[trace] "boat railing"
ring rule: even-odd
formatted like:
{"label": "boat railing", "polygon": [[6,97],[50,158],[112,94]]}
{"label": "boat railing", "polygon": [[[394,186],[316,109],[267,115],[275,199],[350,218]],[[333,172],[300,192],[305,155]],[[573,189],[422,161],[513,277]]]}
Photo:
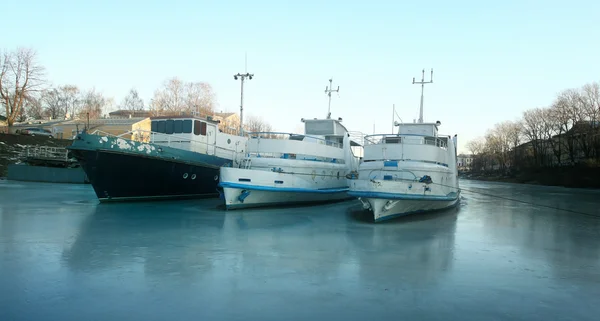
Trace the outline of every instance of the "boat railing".
{"label": "boat railing", "polygon": [[29,159],[30,158],[40,159],[53,160],[68,161],[68,150],[63,147],[41,146],[28,146],[25,150],[21,155],[25,158]]}
{"label": "boat railing", "polygon": [[131,135],[131,140],[139,142],[160,144],[169,147],[182,148],[181,144],[196,144],[207,147],[207,155],[215,155],[219,151],[223,151],[229,153],[238,153],[238,151],[234,149],[218,146],[215,142],[215,144],[187,137],[170,134],[161,133],[140,129],[134,129],[118,135],[108,133],[98,130],[92,132],[92,135],[112,136],[112,137],[121,138],[125,136]]}
{"label": "boat railing", "polygon": [[[418,145],[429,145],[438,147],[443,148],[447,148],[447,140],[442,139],[438,137],[430,136],[426,135],[410,134],[378,134],[374,135],[369,135],[364,137],[364,145],[393,144]],[[423,138],[421,139],[414,139],[416,138]]]}
{"label": "boat railing", "polygon": [[[271,139],[290,140],[294,136],[298,136],[304,138],[310,138],[321,144],[338,148],[343,148],[343,144],[329,140],[318,137],[303,134],[299,134],[282,132],[249,132],[247,134],[250,139]],[[301,140],[305,142],[307,141]]]}

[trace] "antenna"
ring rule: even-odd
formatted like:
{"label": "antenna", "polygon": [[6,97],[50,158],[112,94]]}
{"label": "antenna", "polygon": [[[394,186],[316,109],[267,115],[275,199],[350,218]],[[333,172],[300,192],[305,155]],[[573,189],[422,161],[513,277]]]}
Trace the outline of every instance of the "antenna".
{"label": "antenna", "polygon": [[330,119],[331,117],[330,107],[331,105],[331,93],[334,92],[338,92],[339,94],[339,85],[336,90],[333,90],[332,81],[333,81],[331,77],[329,80],[330,85],[328,86],[326,86],[325,93],[328,94],[329,98],[328,111],[327,115],[327,119]]}
{"label": "antenna", "polygon": [[430,81],[426,82],[424,77],[425,73],[425,69],[423,69],[422,72],[422,79],[420,82],[416,82],[414,76],[413,79],[413,84],[421,84],[422,86],[421,98],[420,103],[420,111],[418,123],[423,123],[423,110],[424,90],[424,85],[426,84],[433,83],[433,69],[431,69],[431,72]]}
{"label": "antenna", "polygon": [[395,114],[396,116],[395,108],[395,104],[393,104],[393,112],[392,125],[392,129],[391,133],[395,132],[394,131],[395,123]]}

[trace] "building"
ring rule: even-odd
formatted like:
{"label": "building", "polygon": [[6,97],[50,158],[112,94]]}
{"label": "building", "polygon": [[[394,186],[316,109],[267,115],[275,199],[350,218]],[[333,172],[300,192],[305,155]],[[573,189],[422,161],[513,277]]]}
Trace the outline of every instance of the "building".
{"label": "building", "polygon": [[573,126],[568,132],[553,136],[549,139],[540,139],[527,142],[520,145],[515,148],[515,157],[519,165],[524,166],[533,166],[537,165],[548,166],[560,166],[571,165],[582,162],[593,156],[593,152],[600,148],[600,122],[580,121]]}
{"label": "building", "polygon": [[459,170],[469,171],[470,170],[473,162],[473,157],[474,156],[470,155],[461,154],[457,156],[457,166]]}
{"label": "building", "polygon": [[144,110],[118,110],[109,113],[109,118],[114,119],[118,119],[137,118],[142,118],[151,117],[152,115],[150,111]]}
{"label": "building", "polygon": [[237,134],[239,130],[240,118],[237,113],[229,112],[220,112],[218,113],[214,113],[212,119],[220,122],[219,127],[219,131],[230,134]]}

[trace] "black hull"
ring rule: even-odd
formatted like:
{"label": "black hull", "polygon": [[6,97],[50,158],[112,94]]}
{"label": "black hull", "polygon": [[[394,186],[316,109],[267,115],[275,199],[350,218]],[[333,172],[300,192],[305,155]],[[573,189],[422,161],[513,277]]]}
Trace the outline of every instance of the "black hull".
{"label": "black hull", "polygon": [[137,154],[132,154],[102,150],[72,150],[73,154],[79,161],[95,191],[98,198],[101,202],[114,201],[155,200],[165,199],[218,197],[217,189],[219,168],[191,164],[162,158],[148,157]]}

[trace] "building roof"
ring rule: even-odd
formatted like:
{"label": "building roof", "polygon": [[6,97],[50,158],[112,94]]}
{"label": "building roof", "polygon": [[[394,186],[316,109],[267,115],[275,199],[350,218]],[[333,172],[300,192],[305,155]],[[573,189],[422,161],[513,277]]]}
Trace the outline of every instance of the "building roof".
{"label": "building roof", "polygon": [[218,113],[214,113],[214,116],[223,118],[224,119],[234,115],[236,115],[236,113],[232,112],[220,112]]}
{"label": "building roof", "polygon": [[151,116],[151,112],[146,110],[118,110],[109,113],[109,116],[122,116],[129,117],[127,116],[136,117],[147,117]]}
{"label": "building roof", "polygon": [[[14,127],[38,127],[61,126],[66,125],[87,124],[87,120],[81,119],[77,119],[73,120],[69,120],[49,121],[38,120],[15,124]],[[108,126],[131,125],[149,117],[134,117],[130,118],[118,119],[110,118],[90,119],[89,122],[90,125]]]}

